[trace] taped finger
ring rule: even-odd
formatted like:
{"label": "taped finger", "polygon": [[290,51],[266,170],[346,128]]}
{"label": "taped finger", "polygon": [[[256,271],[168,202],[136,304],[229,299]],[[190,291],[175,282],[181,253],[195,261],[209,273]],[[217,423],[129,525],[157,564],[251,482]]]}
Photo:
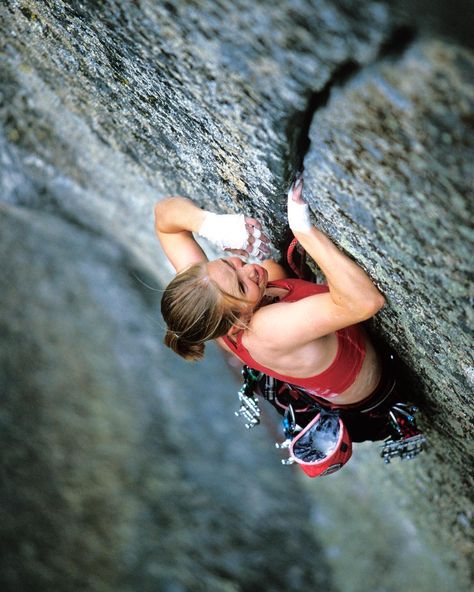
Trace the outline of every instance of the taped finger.
{"label": "taped finger", "polygon": [[257,219],[249,217],[245,217],[246,224],[249,226],[253,226],[259,228],[261,228],[261,224]]}
{"label": "taped finger", "polygon": [[254,242],[252,244],[252,249],[253,251],[257,251],[259,250],[261,245],[262,245],[262,241],[259,238],[255,238]]}
{"label": "taped finger", "polygon": [[252,236],[256,239],[260,239],[261,235],[262,237],[262,233],[259,228],[253,227],[251,229]]}
{"label": "taped finger", "polygon": [[244,258],[248,257],[249,253],[245,250],[243,249],[239,249],[225,248],[224,251],[240,257],[244,257]]}
{"label": "taped finger", "polygon": [[261,248],[262,242],[260,239],[256,239],[255,242],[248,246],[251,246],[251,249],[248,251],[250,256],[257,256],[261,252]]}

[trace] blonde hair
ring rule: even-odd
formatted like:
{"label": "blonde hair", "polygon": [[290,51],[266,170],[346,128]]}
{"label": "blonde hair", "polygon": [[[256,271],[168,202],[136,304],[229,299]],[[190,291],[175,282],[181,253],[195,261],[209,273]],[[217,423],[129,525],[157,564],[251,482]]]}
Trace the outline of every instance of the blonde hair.
{"label": "blonde hair", "polygon": [[203,357],[206,341],[225,335],[234,324],[238,323],[242,305],[246,301],[227,293],[221,289],[215,281],[208,277],[206,263],[202,262],[193,265],[176,275],[166,288],[161,301],[161,311],[168,328],[163,342],[179,355],[188,360],[197,360]]}

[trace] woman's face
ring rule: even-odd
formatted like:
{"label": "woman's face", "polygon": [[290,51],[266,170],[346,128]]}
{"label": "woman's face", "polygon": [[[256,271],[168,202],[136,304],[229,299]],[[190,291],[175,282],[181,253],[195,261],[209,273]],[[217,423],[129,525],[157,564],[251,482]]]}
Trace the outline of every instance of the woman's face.
{"label": "woman's face", "polygon": [[207,264],[208,276],[215,281],[223,291],[247,302],[250,309],[253,310],[258,304],[264,295],[268,279],[268,272],[261,266],[257,264],[244,263],[239,257],[228,257],[208,262]]}

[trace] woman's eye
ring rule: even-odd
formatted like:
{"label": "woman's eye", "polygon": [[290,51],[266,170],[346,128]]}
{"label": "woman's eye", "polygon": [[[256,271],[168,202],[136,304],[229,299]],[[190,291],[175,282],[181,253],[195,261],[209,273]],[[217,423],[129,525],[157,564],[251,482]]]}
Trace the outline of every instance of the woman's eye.
{"label": "woman's eye", "polygon": [[245,284],[241,281],[239,281],[238,284],[240,292],[244,294],[246,292],[246,288]]}

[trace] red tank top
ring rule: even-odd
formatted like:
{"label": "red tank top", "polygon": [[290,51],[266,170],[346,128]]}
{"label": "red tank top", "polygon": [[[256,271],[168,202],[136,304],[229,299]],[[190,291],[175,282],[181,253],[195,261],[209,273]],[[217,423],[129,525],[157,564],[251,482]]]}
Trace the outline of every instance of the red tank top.
{"label": "red tank top", "polygon": [[[242,343],[243,330],[236,335],[236,344],[224,335],[224,341],[234,353],[250,367],[288,383],[300,386],[312,394],[326,398],[337,396],[343,392],[353,384],[361,369],[365,356],[365,346],[364,337],[359,325],[353,325],[336,331],[338,342],[337,353],[331,365],[324,371],[314,376],[304,378],[300,378],[282,375],[256,362]],[[288,292],[279,302],[294,302],[309,296],[330,291],[326,285],[321,285],[298,279],[285,279],[268,283],[268,287],[286,288]]]}

